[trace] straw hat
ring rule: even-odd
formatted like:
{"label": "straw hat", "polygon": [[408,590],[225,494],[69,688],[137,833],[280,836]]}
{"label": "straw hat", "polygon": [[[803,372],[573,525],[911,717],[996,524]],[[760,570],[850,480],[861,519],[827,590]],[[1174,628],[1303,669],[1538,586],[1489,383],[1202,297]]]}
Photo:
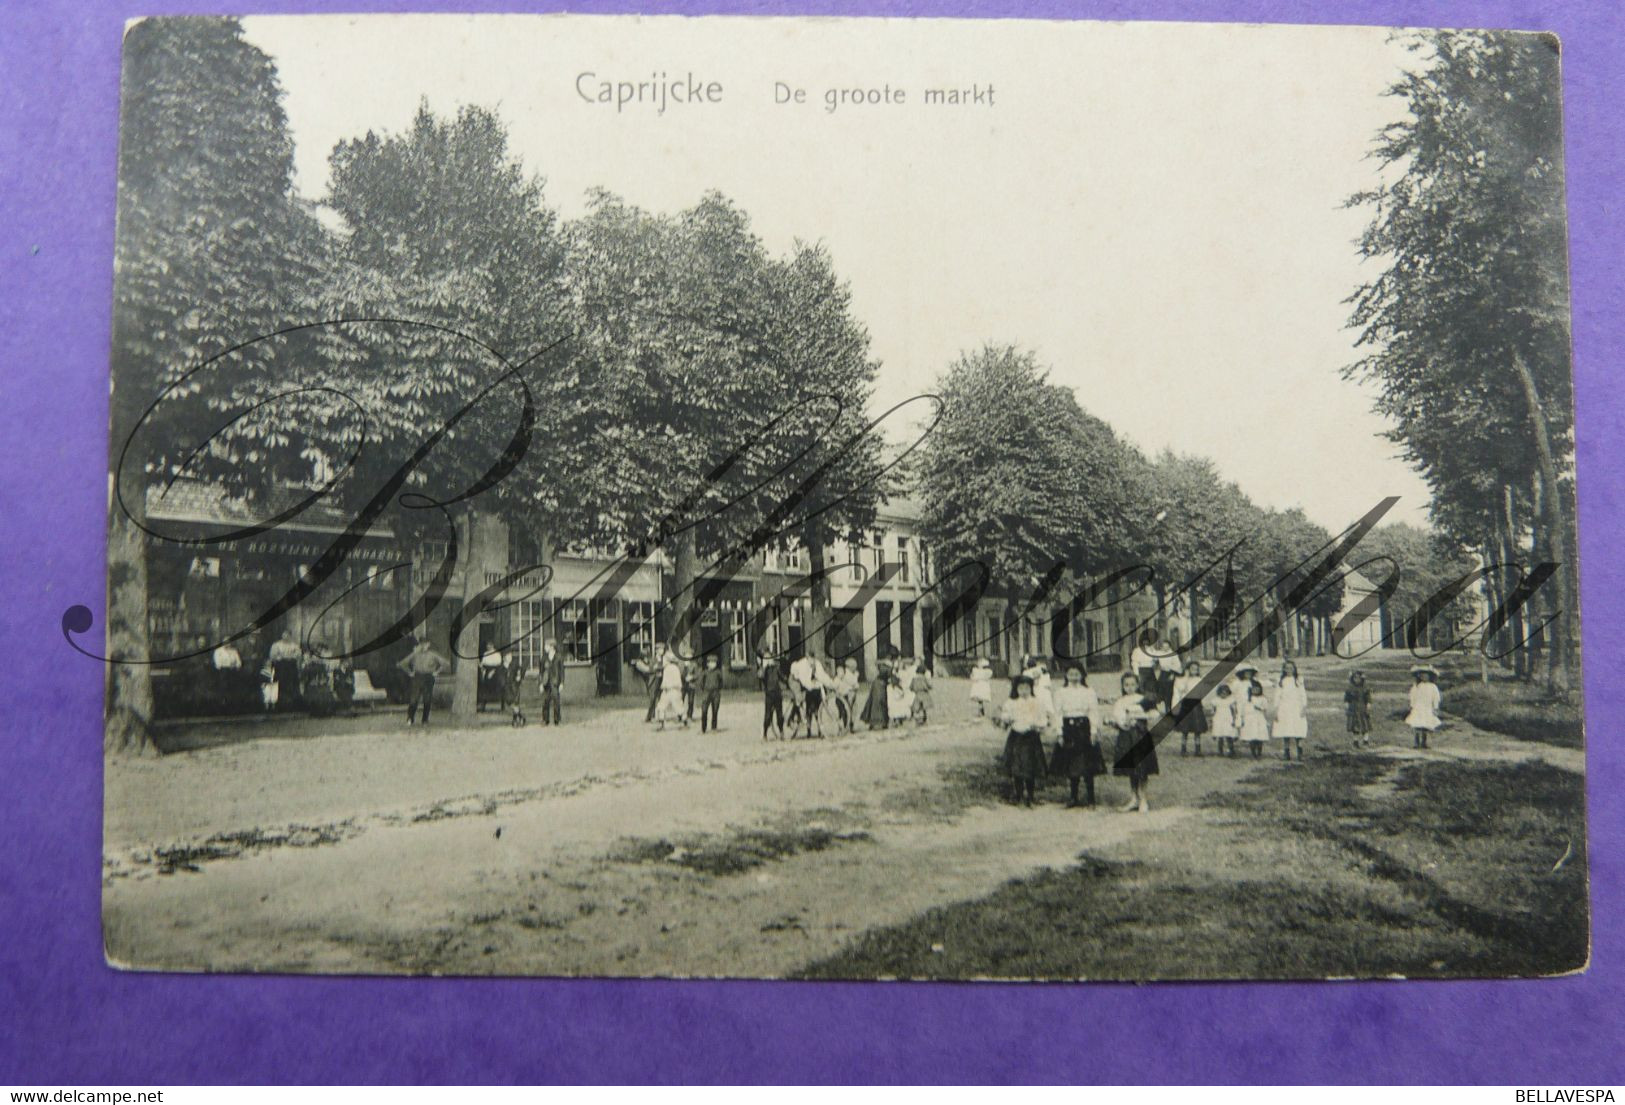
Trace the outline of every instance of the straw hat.
{"label": "straw hat", "polygon": [[1437,678],[1439,674],[1438,669],[1430,664],[1418,664],[1412,666],[1409,670],[1410,674],[1414,675],[1426,673]]}

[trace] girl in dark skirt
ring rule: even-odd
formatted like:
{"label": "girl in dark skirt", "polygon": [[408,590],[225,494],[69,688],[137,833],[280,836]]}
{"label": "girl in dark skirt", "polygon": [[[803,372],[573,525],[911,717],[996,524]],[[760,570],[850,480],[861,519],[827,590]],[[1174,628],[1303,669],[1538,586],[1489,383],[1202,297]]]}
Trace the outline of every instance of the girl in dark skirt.
{"label": "girl in dark skirt", "polygon": [[1007,730],[1003,760],[1012,780],[1012,801],[1023,801],[1027,807],[1033,806],[1036,778],[1045,771],[1043,733],[1054,726],[1054,717],[1049,707],[1034,696],[1032,679],[1019,674],[1011,683],[1011,698],[1002,705],[995,722]]}
{"label": "girl in dark skirt", "polygon": [[[1066,670],[1064,684],[1053,694],[1061,726],[1061,740],[1052,770],[1058,774],[1063,772],[1068,776],[1070,789],[1068,808],[1095,805],[1095,777],[1106,773],[1105,760],[1099,745],[1101,722],[1099,703],[1081,668],[1073,665]],[[1086,802],[1079,803],[1079,781],[1085,784]]]}
{"label": "girl in dark skirt", "polygon": [[1371,693],[1361,672],[1356,671],[1350,675],[1349,685],[1344,697],[1348,732],[1356,749],[1369,743],[1371,728]]}
{"label": "girl in dark skirt", "polygon": [[1115,774],[1129,776],[1133,796],[1122,808],[1125,812],[1137,809],[1142,813],[1148,812],[1148,778],[1159,773],[1155,746],[1145,739],[1149,722],[1156,716],[1157,704],[1154,698],[1142,694],[1137,675],[1125,672],[1121,680],[1122,693],[1111,709],[1111,723],[1117,734],[1113,770]]}
{"label": "girl in dark skirt", "polygon": [[1187,742],[1194,744],[1195,755],[1202,756],[1202,738],[1209,730],[1208,720],[1204,702],[1195,693],[1201,681],[1201,669],[1199,663],[1192,661],[1174,681],[1171,696],[1172,708],[1176,711],[1177,727],[1181,735],[1181,755],[1187,754]]}

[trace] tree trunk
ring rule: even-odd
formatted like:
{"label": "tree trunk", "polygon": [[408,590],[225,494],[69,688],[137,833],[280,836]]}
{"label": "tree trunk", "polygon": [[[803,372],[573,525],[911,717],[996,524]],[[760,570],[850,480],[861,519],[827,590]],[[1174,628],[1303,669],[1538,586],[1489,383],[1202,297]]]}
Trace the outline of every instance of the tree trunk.
{"label": "tree trunk", "polygon": [[126,491],[126,503],[134,518],[110,500],[106,634],[106,654],[109,658],[104,675],[105,714],[104,749],[107,753],[142,754],[157,752],[151,734],[153,707],[150,659],[151,648],[148,615],[147,536],[141,526],[145,519],[145,484],[132,480]]}
{"label": "tree trunk", "polygon": [[1539,473],[1542,486],[1541,503],[1545,535],[1550,558],[1557,566],[1559,618],[1548,627],[1548,685],[1553,692],[1568,693],[1570,686],[1572,627],[1577,625],[1579,613],[1569,551],[1569,528],[1564,514],[1556,464],[1543,407],[1534,378],[1520,351],[1514,349],[1512,359],[1527,400],[1539,458]]}
{"label": "tree trunk", "polygon": [[[679,605],[674,611],[672,644],[678,647],[679,657],[685,659],[697,656],[699,649],[699,612],[697,608],[698,594],[698,570],[697,537],[694,527],[688,527],[676,536],[677,544],[674,559],[675,586]],[[678,627],[687,625],[681,643],[677,639]]]}
{"label": "tree trunk", "polygon": [[476,716],[478,708],[479,644],[479,616],[467,617],[470,603],[484,587],[485,550],[480,537],[476,510],[470,506],[462,519],[463,569],[462,606],[464,617],[461,632],[451,644],[454,664],[451,714],[455,719],[470,721]]}
{"label": "tree trunk", "polygon": [[803,642],[806,655],[812,656],[827,668],[831,657],[828,638],[832,604],[832,584],[826,573],[825,536],[824,527],[814,520],[809,519],[803,523],[801,539],[808,552],[809,574],[813,581],[810,591],[810,619]]}
{"label": "tree trunk", "polygon": [[[1517,517],[1515,491],[1510,484],[1505,486],[1503,495],[1504,525],[1500,535],[1502,551],[1500,555],[1503,561],[1510,564],[1518,560],[1517,549],[1517,535],[1520,528]],[[1522,607],[1509,618],[1509,632],[1506,636],[1506,645],[1520,644],[1511,655],[1512,666],[1517,679],[1528,679],[1531,675],[1528,655],[1521,645],[1525,635],[1525,619]],[[1503,580],[1499,590],[1501,601],[1505,601],[1511,589]]]}

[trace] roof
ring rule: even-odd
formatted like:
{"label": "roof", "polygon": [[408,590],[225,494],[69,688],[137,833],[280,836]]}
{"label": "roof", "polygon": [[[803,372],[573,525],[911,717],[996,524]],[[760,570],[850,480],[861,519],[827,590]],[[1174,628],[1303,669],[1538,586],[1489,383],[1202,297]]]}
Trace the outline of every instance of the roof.
{"label": "roof", "polygon": [[[294,508],[313,492],[311,488],[282,486],[271,489],[259,502],[251,503],[245,498],[232,496],[223,486],[190,479],[179,479],[167,486],[160,484],[149,486],[146,495],[146,512],[149,519],[223,526],[246,526],[264,523],[268,519]],[[277,527],[287,529],[338,533],[347,529],[356,516],[319,499]],[[369,536],[390,538],[394,533],[385,523],[374,523]]]}

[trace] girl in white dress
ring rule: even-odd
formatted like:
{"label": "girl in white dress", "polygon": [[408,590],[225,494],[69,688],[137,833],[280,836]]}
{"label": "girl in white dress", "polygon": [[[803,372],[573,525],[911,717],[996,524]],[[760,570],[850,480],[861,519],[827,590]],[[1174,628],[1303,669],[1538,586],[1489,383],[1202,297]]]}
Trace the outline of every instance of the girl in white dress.
{"label": "girl in white dress", "polygon": [[1276,693],[1275,706],[1274,736],[1282,740],[1284,758],[1290,761],[1293,746],[1295,742],[1299,761],[1303,760],[1303,741],[1307,735],[1307,695],[1294,662],[1288,660],[1283,663]]}
{"label": "girl in white dress", "polygon": [[1024,672],[1033,682],[1034,695],[1052,715],[1055,711],[1050,672],[1044,661],[1032,656],[1024,666]]}
{"label": "girl in white dress", "polygon": [[663,730],[667,720],[677,720],[685,729],[688,724],[683,707],[683,670],[675,651],[667,651],[664,657],[660,685],[660,694],[656,711],[657,730]]}
{"label": "girl in white dress", "polygon": [[903,681],[903,673],[899,670],[894,670],[889,679],[886,698],[888,717],[892,726],[899,726],[911,718],[914,701],[914,694]]}
{"label": "girl in white dress", "polygon": [[1251,684],[1258,679],[1258,667],[1250,662],[1243,662],[1234,669],[1229,682],[1238,709],[1238,731],[1240,726],[1241,717],[1240,712],[1247,701]]}
{"label": "girl in white dress", "polygon": [[1218,753],[1234,757],[1236,750],[1237,712],[1237,701],[1229,683],[1222,683],[1213,691],[1211,731],[1214,736]]}
{"label": "girl in white dress", "polygon": [[1442,725],[1439,713],[1441,702],[1441,693],[1436,681],[1437,671],[1429,665],[1419,665],[1410,669],[1415,681],[1409,693],[1409,710],[1404,723],[1413,729],[1413,748],[1428,748],[1428,735]]}
{"label": "girl in white dress", "polygon": [[1261,683],[1254,679],[1249,685],[1246,700],[1236,706],[1239,717],[1239,738],[1248,742],[1253,758],[1261,758],[1264,742],[1270,738],[1270,727],[1267,712],[1268,707],[1264,689]]}
{"label": "girl in white dress", "polygon": [[978,717],[985,716],[992,698],[991,685],[993,673],[989,660],[985,657],[980,657],[970,672],[970,697],[976,708]]}

